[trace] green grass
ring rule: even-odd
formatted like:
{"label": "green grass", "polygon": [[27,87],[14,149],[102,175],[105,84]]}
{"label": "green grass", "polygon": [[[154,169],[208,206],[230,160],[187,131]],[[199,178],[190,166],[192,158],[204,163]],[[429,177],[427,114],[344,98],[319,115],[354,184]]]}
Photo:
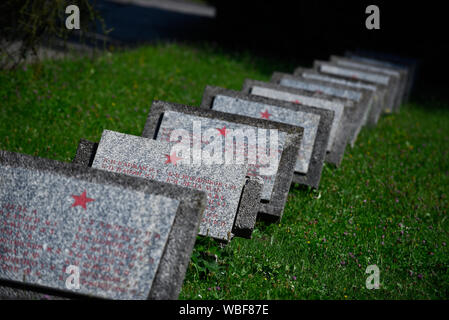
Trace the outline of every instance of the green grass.
{"label": "green grass", "polygon": [[[363,129],[354,148],[348,148],[340,169],[325,165],[319,191],[292,188],[282,222],[270,225],[258,223],[251,240],[236,238],[224,249],[211,239],[198,238],[180,297],[187,299],[449,299],[448,199],[449,195],[449,110],[435,99],[429,106],[419,103],[404,105],[400,113],[381,118],[377,127]],[[93,61],[82,57],[74,61],[49,61],[12,72],[0,71],[0,149],[71,162],[80,138],[98,141],[104,128],[137,135],[141,133],[152,100],[156,99],[194,105],[199,105],[205,85],[210,84],[240,90],[245,77],[267,81],[274,70],[290,72],[296,65],[253,56],[247,53],[229,54],[216,49],[198,48],[180,45],[160,45],[119,53],[107,54]],[[379,265],[381,285],[379,290],[365,289],[366,267],[372,264]]]}

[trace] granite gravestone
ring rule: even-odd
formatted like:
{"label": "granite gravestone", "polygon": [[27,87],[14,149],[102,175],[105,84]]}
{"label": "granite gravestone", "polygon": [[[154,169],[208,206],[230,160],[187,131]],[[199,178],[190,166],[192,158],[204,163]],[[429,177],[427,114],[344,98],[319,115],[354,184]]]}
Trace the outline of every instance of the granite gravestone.
{"label": "granite gravestone", "polygon": [[[192,136],[190,143],[196,143],[201,152],[208,152],[211,139],[213,135],[213,145],[216,149],[218,161],[237,161],[248,162],[248,176],[261,176],[264,182],[258,216],[266,220],[277,221],[281,218],[291,184],[297,157],[303,134],[303,128],[293,126],[275,122],[257,119],[205,109],[159,101],[155,101],[152,105],[142,136],[158,140],[169,141],[173,130],[184,130]],[[278,144],[274,143],[277,138]]]}
{"label": "granite gravestone", "polygon": [[384,68],[391,70],[398,71],[401,75],[403,83],[403,91],[402,102],[407,101],[409,92],[409,88],[411,84],[411,79],[409,71],[406,67],[403,67],[386,62],[384,62],[373,59],[361,57],[352,54],[346,51],[345,56],[355,62],[366,64],[372,66]]}
{"label": "granite gravestone", "polygon": [[[241,195],[241,199],[235,217],[234,225],[232,230],[232,234],[239,237],[250,238],[255,225],[263,182],[259,177],[246,177],[246,181]],[[81,138],[73,163],[85,166],[92,166],[98,147],[98,143],[91,142]]]}
{"label": "granite gravestone", "polygon": [[346,87],[321,81],[308,79],[283,73],[276,72],[272,74],[271,82],[284,86],[308,91],[321,93],[325,96],[335,97],[354,101],[355,106],[352,113],[348,115],[350,120],[349,123],[352,127],[353,132],[350,135],[350,142],[352,147],[354,147],[355,142],[362,127],[366,122],[373,103],[373,96],[371,92],[367,91],[349,89]]}
{"label": "granite gravestone", "polygon": [[305,79],[310,80],[322,81],[328,83],[336,84],[350,88],[369,91],[373,94],[373,104],[368,115],[366,124],[373,125],[377,124],[377,122],[383,109],[385,103],[385,99],[386,89],[381,89],[378,85],[372,84],[363,83],[359,81],[355,80],[351,80],[335,77],[328,75],[320,73],[314,69],[306,69],[299,67],[294,70],[294,76],[299,76]]}
{"label": "granite gravestone", "polygon": [[[0,151],[0,277],[1,281],[0,296],[8,298],[40,298],[49,291],[53,296],[90,297],[113,299],[177,299],[194,244],[201,217],[206,205],[206,195],[201,192],[175,186],[54,161],[4,151]],[[78,267],[79,288],[76,288],[76,271]],[[74,278],[68,280],[71,271]]]}
{"label": "granite gravestone", "polygon": [[345,104],[341,100],[333,99],[334,101],[323,99],[321,94],[317,93],[312,93],[265,82],[246,79],[244,83],[242,93],[255,95],[277,100],[292,102],[298,104],[316,107],[334,111],[334,118],[332,122],[329,140],[327,147],[326,162],[339,166],[342,160],[351,130],[346,124],[349,120],[349,114],[352,110],[345,108]]}
{"label": "granite gravestone", "polygon": [[314,61],[314,68],[321,73],[339,77],[346,79],[350,79],[359,81],[370,84],[376,84],[385,90],[385,103],[383,111],[389,114],[394,108],[396,94],[395,90],[396,88],[391,86],[390,77],[383,74],[375,73],[353,68],[343,67],[338,65],[334,63],[322,61]]}
{"label": "granite gravestone", "polygon": [[331,61],[343,67],[352,68],[369,72],[373,72],[386,75],[390,77],[390,84],[394,89],[396,93],[394,105],[394,109],[395,111],[399,110],[405,90],[406,81],[405,80],[405,73],[402,71],[379,67],[356,61],[343,57],[335,56],[331,56]]}
{"label": "granite gravestone", "polygon": [[278,122],[299,126],[304,128],[304,136],[301,143],[296,164],[294,176],[292,181],[299,184],[318,188],[319,184],[332,122],[334,114],[333,111],[312,107],[246,94],[239,92],[222,88],[207,86],[204,92],[201,107],[205,109],[209,109],[261,119],[265,119]]}
{"label": "granite gravestone", "polygon": [[[250,238],[257,214],[257,205],[260,200],[261,182],[257,181],[258,189],[251,193],[252,198],[246,200],[252,204],[241,204],[242,193],[246,183],[247,165],[207,165],[203,163],[196,165],[181,161],[188,156],[183,155],[171,148],[170,144],[160,141],[105,130],[95,152],[91,167],[173,184],[206,192],[208,196],[208,203],[201,222],[199,234],[212,237],[221,240],[228,241],[234,236],[233,229],[237,211],[246,221],[251,220],[250,226],[244,230],[245,236]],[[79,149],[87,149],[87,143],[81,143]],[[81,157],[78,151],[75,162],[79,162]],[[247,194],[250,189],[246,189]]]}
{"label": "granite gravestone", "polygon": [[401,105],[406,87],[406,74],[405,70],[396,69],[388,68],[363,62],[354,60],[346,57],[335,56],[331,56],[331,61],[343,67],[347,67],[362,70],[369,72],[373,72],[386,75],[390,77],[391,85],[396,87],[396,95],[395,104],[396,110]]}
{"label": "granite gravestone", "polygon": [[348,51],[344,55],[354,59],[360,59],[367,62],[371,62],[379,65],[383,65],[389,67],[393,67],[407,70],[408,76],[408,81],[406,93],[406,100],[408,100],[410,96],[418,71],[419,67],[419,61],[415,59],[401,57],[393,55],[369,51],[357,50],[353,52]]}

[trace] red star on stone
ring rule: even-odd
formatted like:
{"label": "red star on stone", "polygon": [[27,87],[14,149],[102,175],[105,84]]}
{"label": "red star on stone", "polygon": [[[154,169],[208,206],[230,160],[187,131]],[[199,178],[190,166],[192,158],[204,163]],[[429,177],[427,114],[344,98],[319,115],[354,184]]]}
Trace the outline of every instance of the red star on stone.
{"label": "red star on stone", "polygon": [[72,205],[72,207],[81,206],[82,206],[85,211],[86,209],[86,203],[94,201],[94,199],[86,197],[86,190],[84,190],[84,192],[80,195],[79,196],[75,195],[71,195],[75,200],[75,201]]}
{"label": "red star on stone", "polygon": [[293,101],[293,103],[300,104],[300,101],[296,99],[296,100]]}
{"label": "red star on stone", "polygon": [[167,164],[171,163],[175,165],[177,164],[177,161],[181,160],[184,158],[177,157],[175,152],[174,152],[170,155],[165,155],[167,159],[165,162],[165,164]]}
{"label": "red star on stone", "polygon": [[267,108],[263,113],[261,111],[260,115],[261,113],[261,118],[266,119],[270,119],[268,118],[272,115],[268,112]]}
{"label": "red star on stone", "polygon": [[227,132],[225,125],[224,127],[220,129],[221,128],[217,128],[217,129],[220,133],[220,135],[226,136],[226,130]]}

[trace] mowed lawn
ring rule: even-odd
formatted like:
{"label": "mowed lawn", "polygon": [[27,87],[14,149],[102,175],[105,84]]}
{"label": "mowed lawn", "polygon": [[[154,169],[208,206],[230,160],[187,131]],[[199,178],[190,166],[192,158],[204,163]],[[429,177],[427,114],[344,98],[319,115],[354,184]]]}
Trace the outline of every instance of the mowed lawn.
{"label": "mowed lawn", "polygon": [[[259,222],[251,240],[236,238],[224,249],[211,239],[198,238],[180,297],[187,299],[449,299],[449,222],[448,215],[449,181],[449,108],[437,100],[427,105],[412,103],[402,106],[401,113],[382,117],[377,127],[363,129],[353,149],[348,147],[340,169],[325,165],[319,191],[292,187],[282,222],[270,225]],[[48,61],[16,70],[0,72],[0,149],[65,161],[72,161],[80,138],[98,141],[104,128],[136,135],[141,134],[152,100],[162,100],[199,106],[204,88],[207,84],[240,90],[245,78],[268,81],[273,71],[291,72],[296,65],[292,62],[282,62],[245,53],[231,54],[215,49],[170,44],[145,47],[130,51],[104,54],[93,60],[82,58],[74,60]],[[365,289],[366,267],[374,264],[380,268],[380,290]]]}

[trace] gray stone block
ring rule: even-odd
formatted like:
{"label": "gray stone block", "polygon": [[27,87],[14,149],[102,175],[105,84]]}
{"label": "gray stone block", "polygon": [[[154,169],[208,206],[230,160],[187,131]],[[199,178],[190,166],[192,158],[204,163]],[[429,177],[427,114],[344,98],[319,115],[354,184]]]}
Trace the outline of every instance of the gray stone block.
{"label": "gray stone block", "polygon": [[411,87],[410,74],[409,70],[405,67],[397,66],[384,62],[372,59],[355,56],[348,56],[351,60],[373,66],[381,67],[386,68],[392,70],[399,71],[401,75],[402,87],[403,95],[401,98],[401,103],[408,101],[409,93],[409,88]]}
{"label": "gray stone block", "polygon": [[[208,195],[208,205],[204,213],[199,234],[213,237],[220,240],[228,241],[233,237],[232,230],[245,182],[245,178],[248,167],[244,164],[234,164],[230,165],[214,164],[206,165],[202,163],[196,165],[190,161],[190,156],[180,152],[167,142],[129,135],[107,130],[104,130],[92,166],[94,168],[118,172],[130,175],[137,175],[153,180],[181,185],[189,188],[206,191]],[[188,163],[183,163],[188,159]]]}
{"label": "gray stone block", "polygon": [[238,214],[236,214],[235,221],[233,227],[233,233],[237,236],[250,239],[255,226],[260,205],[260,195],[262,191],[263,185],[263,179],[259,177],[247,177],[244,188],[239,204],[238,210]]}
{"label": "gray stone block", "polygon": [[[207,86],[204,92],[201,107],[205,109],[212,109],[218,111],[231,113],[260,119],[263,111],[268,110],[270,115],[269,119],[273,121],[299,126],[304,128],[304,136],[300,147],[299,156],[297,161],[293,178],[293,182],[315,188],[318,188],[320,180],[330,133],[331,126],[334,115],[334,111],[282,101],[247,94],[240,92],[217,87]],[[319,120],[315,124],[315,119]]]}
{"label": "gray stone block", "polygon": [[[184,105],[158,101],[154,101],[152,106],[144,128],[142,136],[150,138],[165,139],[168,131],[172,130],[176,124],[176,128],[190,128],[195,120],[205,124],[206,129],[207,128],[223,131],[225,136],[227,128],[234,130],[244,132],[251,131],[264,132],[268,129],[279,133],[280,147],[278,160],[273,168],[277,169],[274,174],[266,175],[260,175],[261,166],[257,167],[247,174],[251,176],[262,176],[264,179],[264,183],[258,217],[263,219],[277,221],[281,219],[287,198],[295,167],[297,155],[303,134],[303,128],[293,126],[270,121],[257,119]],[[236,156],[244,156],[236,151]]]}
{"label": "gray stone block", "polygon": [[[263,182],[255,177],[246,177],[245,182],[242,188],[237,209],[233,214],[235,220],[231,227],[227,228],[225,233],[225,237],[221,237],[214,236],[219,240],[223,240],[228,241],[234,236],[246,238],[251,238],[252,231],[255,226],[258,210],[258,206],[248,205],[246,204],[260,203],[260,199]],[[89,159],[94,159],[96,155],[98,144],[81,138],[78,149],[73,161],[75,163],[80,163],[84,164],[88,163]],[[85,150],[91,150],[91,154],[85,152]],[[241,200],[245,198],[245,202]],[[203,235],[207,235],[205,232]]]}
{"label": "gray stone block", "polygon": [[418,67],[418,63],[417,60],[411,59],[406,59],[389,55],[385,55],[372,52],[358,52],[346,51],[344,56],[351,59],[369,64],[403,71],[406,75],[406,83],[403,101],[409,101],[412,89],[414,85],[416,75]]}
{"label": "gray stone block", "polygon": [[98,143],[93,143],[89,141],[84,139],[80,139],[77,149],[76,154],[72,162],[74,164],[83,166],[87,167],[91,167],[98,147]]}
{"label": "gray stone block", "polygon": [[[177,299],[195,241],[201,217],[206,205],[206,195],[202,192],[171,185],[61,162],[8,152],[0,150],[0,167],[2,179],[0,185],[1,217],[6,221],[13,219],[22,219],[23,224],[9,224],[13,228],[20,228],[13,235],[5,228],[1,235],[5,250],[12,249],[7,256],[9,263],[4,262],[0,272],[2,283],[0,297],[18,299],[48,299],[64,297],[89,297],[123,299]],[[80,269],[80,289],[69,289],[65,286],[68,275],[63,272],[68,265],[78,265]],[[20,244],[30,243],[26,253]],[[10,241],[16,244],[11,248]]]}
{"label": "gray stone block", "polygon": [[298,89],[281,86],[276,84],[253,80],[246,79],[244,83],[242,93],[266,97],[272,99],[283,101],[293,102],[298,104],[311,106],[334,111],[334,116],[331,127],[330,135],[327,147],[326,162],[339,166],[343,158],[346,146],[349,140],[349,136],[352,132],[352,128],[349,125],[349,115],[351,112],[350,108],[354,107],[353,103],[349,101],[342,101],[342,99],[325,97],[320,93],[313,93]]}
{"label": "gray stone block", "polygon": [[331,56],[331,61],[335,63],[344,67],[347,67],[365,71],[368,72],[372,72],[386,75],[390,77],[391,86],[393,86],[396,93],[394,105],[394,111],[398,111],[400,108],[406,88],[406,74],[404,70],[387,68],[370,64],[363,62],[350,59],[346,57],[335,56]]}

